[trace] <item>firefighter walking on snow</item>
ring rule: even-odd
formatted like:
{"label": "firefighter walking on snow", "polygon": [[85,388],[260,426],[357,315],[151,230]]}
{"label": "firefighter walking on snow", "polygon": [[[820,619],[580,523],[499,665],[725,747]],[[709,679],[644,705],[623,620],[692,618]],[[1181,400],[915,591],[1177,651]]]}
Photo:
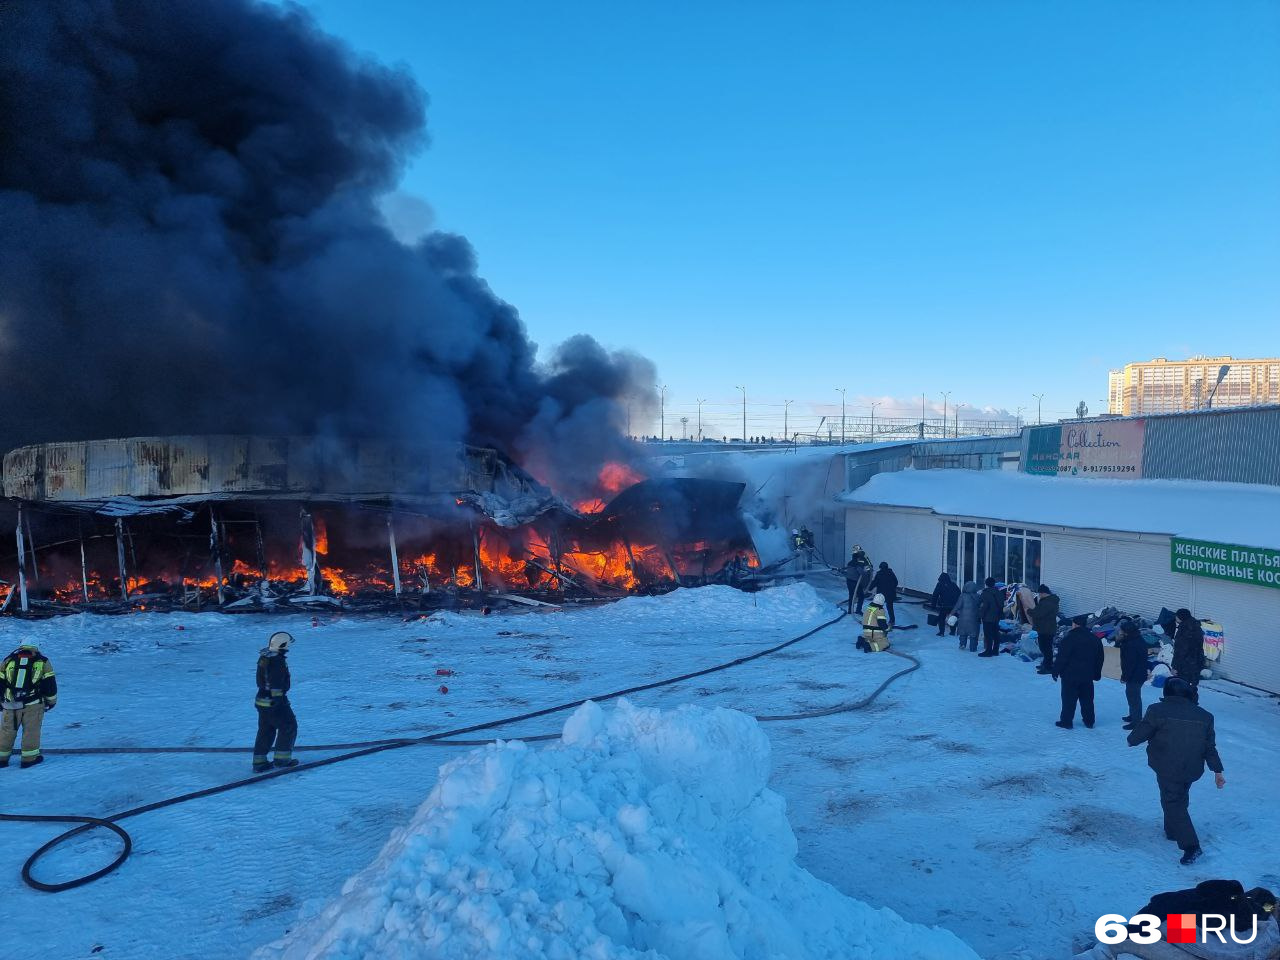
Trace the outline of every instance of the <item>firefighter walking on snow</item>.
{"label": "firefighter walking on snow", "polygon": [[[297,733],[297,721],[288,699],[291,679],[286,656],[293,639],[289,633],[281,631],[271,634],[267,647],[260,651],[256,672],[258,727],[253,756],[253,769],[255,773],[265,772],[273,766],[279,768],[296,766],[300,762],[291,756]],[[274,745],[274,753],[270,761],[267,755]]]}
{"label": "firefighter walking on snow", "polygon": [[0,704],[3,716],[0,720],[0,767],[7,767],[19,729],[22,733],[20,766],[24,769],[41,763],[40,736],[44,714],[55,707],[57,700],[57,685],[53,668],[49,660],[35,644],[23,643],[0,664]]}

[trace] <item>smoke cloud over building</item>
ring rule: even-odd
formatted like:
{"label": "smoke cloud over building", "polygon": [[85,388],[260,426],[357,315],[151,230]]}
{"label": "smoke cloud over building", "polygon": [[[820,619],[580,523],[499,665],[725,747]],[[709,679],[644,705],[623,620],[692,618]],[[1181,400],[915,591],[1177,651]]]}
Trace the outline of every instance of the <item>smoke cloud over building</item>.
{"label": "smoke cloud over building", "polygon": [[21,1],[0,6],[0,132],[0,447],[54,440],[197,432],[308,433],[458,441],[497,445],[554,484],[594,475],[598,464],[627,457],[625,399],[633,399],[638,417],[653,398],[654,368],[640,356],[610,352],[586,335],[570,339],[540,364],[516,311],[478,278],[472,249],[462,237],[432,231],[410,245],[395,238],[381,211],[408,158],[425,144],[426,96],[406,72],[363,59],[320,30],[303,10],[243,0],[69,0],[54,4]]}

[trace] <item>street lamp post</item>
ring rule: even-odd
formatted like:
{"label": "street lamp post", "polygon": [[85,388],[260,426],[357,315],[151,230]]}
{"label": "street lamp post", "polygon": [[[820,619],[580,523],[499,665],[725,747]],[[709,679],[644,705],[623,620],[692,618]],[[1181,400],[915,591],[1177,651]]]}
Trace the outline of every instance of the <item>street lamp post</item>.
{"label": "street lamp post", "polygon": [[701,399],[697,399],[697,438],[700,443],[703,436],[701,417],[702,404],[706,402],[705,399],[699,398]]}
{"label": "street lamp post", "polygon": [[[942,391],[941,394],[944,400],[943,409],[943,431],[942,431],[944,440],[945,439],[947,418],[947,401],[951,391]],[[958,438],[958,419],[957,422],[957,431],[956,435]]]}
{"label": "street lamp post", "polygon": [[747,396],[745,386],[736,386],[735,388],[742,391],[743,412],[742,413],[742,438],[744,445],[747,443]]}
{"label": "street lamp post", "polygon": [[842,446],[846,441],[846,388],[836,388],[837,391],[841,393],[842,397],[841,435]]}
{"label": "street lamp post", "polygon": [[1021,406],[1017,406],[1015,415],[1017,428],[1020,434],[1022,428],[1021,415],[1022,412],[1025,408]]}
{"label": "street lamp post", "polygon": [[686,415],[680,418],[680,422],[682,423],[682,440],[687,440],[687,427],[689,419]]}
{"label": "street lamp post", "polygon": [[1035,394],[1031,395],[1037,400],[1037,425],[1042,424],[1041,405],[1044,394]]}
{"label": "street lamp post", "polygon": [[789,424],[788,419],[789,405],[795,401],[792,400],[784,400],[784,432],[783,441],[786,442],[789,436],[788,429]]}
{"label": "street lamp post", "polygon": [[955,407],[955,435],[958,439],[959,433],[959,424],[960,408],[968,404],[959,401]]}
{"label": "street lamp post", "polygon": [[662,385],[660,392],[660,431],[659,442],[664,441],[666,436],[665,431],[665,395],[668,389],[666,385]]}
{"label": "street lamp post", "polygon": [[874,428],[875,408],[882,403],[878,401],[871,403],[870,436],[870,442],[874,442]]}

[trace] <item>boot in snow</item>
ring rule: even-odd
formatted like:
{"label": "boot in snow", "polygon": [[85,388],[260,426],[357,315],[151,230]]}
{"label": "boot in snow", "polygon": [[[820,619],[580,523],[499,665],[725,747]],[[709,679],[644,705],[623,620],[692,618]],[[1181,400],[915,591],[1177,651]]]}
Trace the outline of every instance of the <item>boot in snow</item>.
{"label": "boot in snow", "polygon": [[1180,864],[1185,865],[1189,865],[1194,863],[1202,856],[1203,852],[1201,848],[1197,846],[1189,850],[1185,851],[1180,859]]}
{"label": "boot in snow", "polygon": [[29,758],[23,758],[20,762],[20,769],[26,769],[39,764],[44,761],[43,755],[39,755]]}
{"label": "boot in snow", "polygon": [[291,758],[289,759],[275,760],[273,765],[277,768],[291,768],[299,765],[300,761],[296,758]]}

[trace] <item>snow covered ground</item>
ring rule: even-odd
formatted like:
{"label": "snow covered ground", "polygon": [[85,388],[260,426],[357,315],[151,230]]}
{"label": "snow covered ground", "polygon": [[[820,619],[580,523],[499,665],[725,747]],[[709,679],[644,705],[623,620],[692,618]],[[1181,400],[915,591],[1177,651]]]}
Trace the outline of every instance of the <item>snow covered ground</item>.
{"label": "snow covered ground", "polygon": [[[1056,686],[1013,658],[979,660],[923,629],[901,634],[896,646],[921,658],[923,669],[896,682],[870,709],[817,719],[760,724],[772,750],[769,788],[781,796],[798,843],[797,865],[850,897],[895,911],[910,922],[946,927],[988,960],[1069,956],[1070,941],[1101,913],[1136,911],[1151,893],[1219,875],[1280,886],[1273,850],[1274,747],[1280,727],[1276,700],[1224,683],[1207,684],[1202,702],[1216,714],[1228,785],[1221,793],[1203,781],[1192,792],[1192,809],[1209,855],[1193,868],[1182,868],[1161,833],[1155,787],[1141,751],[1126,748],[1120,728],[1124,690],[1114,682],[1100,684],[1098,729],[1056,729]],[[300,638],[291,659],[302,744],[422,735],[668,676],[766,647],[831,618],[834,577],[820,595],[804,585],[752,595],[715,587],[589,609],[495,615],[451,614],[413,622],[357,618],[286,618],[154,615],[0,624],[0,645],[33,636],[54,660],[62,689],[61,705],[46,721],[46,745],[248,745],[254,729],[252,674],[257,650],[271,629],[290,629]],[[437,782],[438,765],[465,755],[464,747],[420,746],[384,753],[147,814],[126,823],[136,842],[134,856],[120,871],[93,885],[54,896],[28,890],[17,875],[27,854],[58,830],[47,826],[0,824],[0,890],[11,916],[38,915],[42,921],[24,929],[24,957],[235,958],[313,923],[350,877],[370,867],[394,830],[408,825]],[[638,707],[721,706],[767,716],[812,711],[859,699],[904,665],[900,659],[854,652],[852,622],[846,620],[772,657],[630,699]],[[233,755],[53,756],[41,768],[3,771],[5,812],[102,814],[244,776],[248,756]],[[106,862],[115,841],[86,836],[42,862],[39,876],[55,880]],[[560,731],[566,714],[499,731],[505,737]],[[620,732],[606,752],[623,753],[635,743]],[[903,604],[900,620],[921,616],[920,608]]]}

